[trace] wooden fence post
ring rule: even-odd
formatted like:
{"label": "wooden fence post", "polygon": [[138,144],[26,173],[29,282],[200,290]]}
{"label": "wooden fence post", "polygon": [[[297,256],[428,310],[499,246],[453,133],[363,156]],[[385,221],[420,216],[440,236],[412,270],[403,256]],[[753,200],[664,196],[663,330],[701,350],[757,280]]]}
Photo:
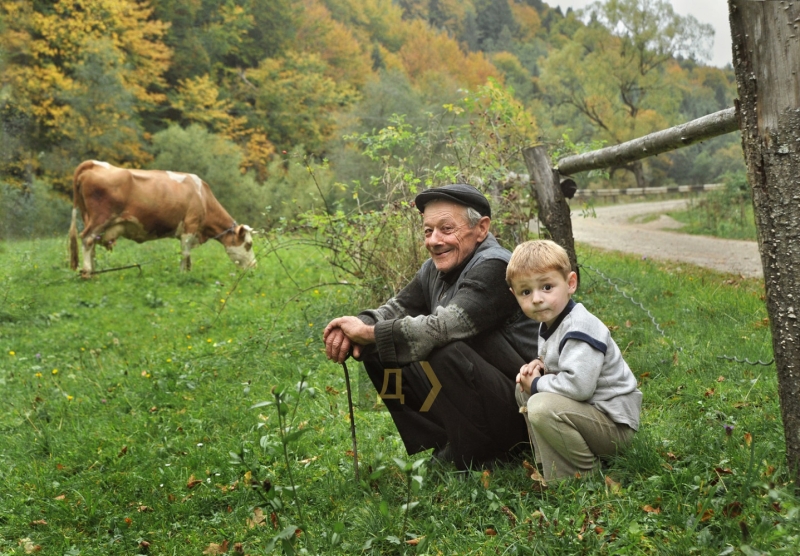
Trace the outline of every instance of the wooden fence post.
{"label": "wooden fence post", "polygon": [[538,204],[538,217],[547,229],[552,239],[566,250],[572,267],[580,279],[579,271],[570,216],[570,209],[560,187],[558,172],[552,168],[546,147],[541,146],[527,148],[523,150],[523,155]]}

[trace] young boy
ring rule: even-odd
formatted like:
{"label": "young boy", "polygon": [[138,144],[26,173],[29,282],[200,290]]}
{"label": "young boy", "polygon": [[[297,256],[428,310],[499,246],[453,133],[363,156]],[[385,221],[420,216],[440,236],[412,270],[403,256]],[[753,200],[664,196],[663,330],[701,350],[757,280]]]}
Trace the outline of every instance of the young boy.
{"label": "young boy", "polygon": [[519,385],[517,400],[521,407],[527,406],[527,419],[537,463],[541,463],[545,480],[569,478],[598,468],[602,457],[609,456],[630,443],[638,427],[642,396],[634,376],[622,356],[607,327],[581,304],[570,300],[577,287],[577,275],[572,271],[566,251],[556,243],[547,240],[527,241],[515,248],[507,268],[506,279],[525,315],[539,322],[538,357],[521,368],[516,380]]}

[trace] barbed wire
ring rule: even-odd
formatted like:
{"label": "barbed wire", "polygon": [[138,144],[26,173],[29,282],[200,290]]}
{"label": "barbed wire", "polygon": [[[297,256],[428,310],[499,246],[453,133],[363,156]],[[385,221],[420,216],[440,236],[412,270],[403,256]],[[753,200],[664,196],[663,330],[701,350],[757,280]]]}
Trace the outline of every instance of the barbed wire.
{"label": "barbed wire", "polygon": [[599,270],[589,265],[583,264],[582,267],[590,270],[596,273],[615,289],[618,293],[645,312],[657,330],[662,336],[667,336],[659,324],[651,312],[651,311],[644,307],[644,305],[636,300],[621,289],[607,276]]}
{"label": "barbed wire", "polygon": [[[583,264],[581,266],[594,272],[606,281],[610,285],[621,295],[643,310],[648,316],[656,328],[662,336],[666,336],[664,332],[650,311],[645,308],[644,306],[618,287],[612,280],[601,271],[589,265]],[[752,361],[748,358],[742,359],[738,357],[723,354],[716,357],[719,359],[752,365],[771,366],[774,362],[774,358],[766,362],[761,360]]]}
{"label": "barbed wire", "polygon": [[751,365],[756,365],[769,366],[774,363],[774,358],[767,362],[761,361],[763,360],[752,361],[747,358],[741,359],[735,356],[719,355],[716,359],[722,359],[739,363],[743,363]]}

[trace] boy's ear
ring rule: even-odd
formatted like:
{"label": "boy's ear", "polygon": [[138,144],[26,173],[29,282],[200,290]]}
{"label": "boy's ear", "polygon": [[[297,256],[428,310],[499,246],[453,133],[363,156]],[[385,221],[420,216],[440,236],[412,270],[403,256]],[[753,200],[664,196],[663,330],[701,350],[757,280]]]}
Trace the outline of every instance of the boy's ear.
{"label": "boy's ear", "polygon": [[574,294],[577,289],[578,281],[576,272],[571,271],[567,277],[567,281],[569,294]]}

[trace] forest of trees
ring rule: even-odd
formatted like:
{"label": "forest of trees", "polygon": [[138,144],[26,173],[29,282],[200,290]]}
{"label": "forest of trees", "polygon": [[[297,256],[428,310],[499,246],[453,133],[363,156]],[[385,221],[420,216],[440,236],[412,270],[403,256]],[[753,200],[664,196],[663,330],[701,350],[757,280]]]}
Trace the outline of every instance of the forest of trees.
{"label": "forest of trees", "polygon": [[[274,215],[287,216],[310,206],[322,191],[331,201],[352,199],[354,183],[364,192],[382,165],[374,158],[362,156],[372,134],[402,121],[415,130],[437,127],[443,150],[455,133],[465,133],[485,107],[481,96],[490,91],[526,129],[514,141],[543,142],[560,154],[591,145],[614,144],[732,106],[736,93],[733,69],[704,65],[713,37],[712,29],[690,17],[677,16],[667,0],[607,0],[593,4],[582,14],[555,10],[539,0],[7,0],[0,4],[0,190],[2,210],[35,211],[46,194],[69,201],[72,171],[80,161],[93,158],[128,167],[150,167],[193,172],[203,176],[232,213],[255,224],[268,205]],[[744,169],[739,137],[733,134],[579,181],[582,187],[614,181],[616,186],[711,183]],[[314,166],[318,183],[313,186],[297,162]],[[507,124],[499,121],[489,136],[506,134]],[[525,172],[521,159],[507,164],[509,170]]]}

